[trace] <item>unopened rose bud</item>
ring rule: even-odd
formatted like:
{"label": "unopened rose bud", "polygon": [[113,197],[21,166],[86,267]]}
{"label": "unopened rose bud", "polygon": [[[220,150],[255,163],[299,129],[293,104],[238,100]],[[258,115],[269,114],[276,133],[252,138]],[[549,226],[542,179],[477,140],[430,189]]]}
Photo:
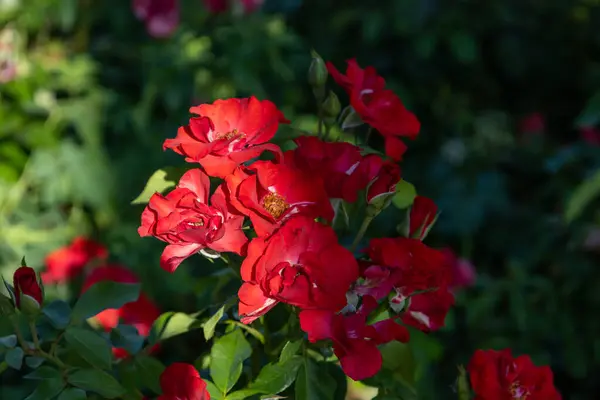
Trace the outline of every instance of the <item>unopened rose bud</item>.
{"label": "unopened rose bud", "polygon": [[35,314],[39,312],[43,303],[43,288],[40,280],[34,269],[26,266],[22,266],[15,271],[13,278],[15,306],[21,311],[26,314]]}
{"label": "unopened rose bud", "polygon": [[326,84],[328,73],[326,66],[323,60],[313,49],[311,52],[312,60],[308,72],[308,81],[310,85],[314,88],[321,88]]}
{"label": "unopened rose bud", "polygon": [[330,91],[327,97],[323,103],[322,106],[323,117],[329,119],[335,120],[335,119],[339,114],[341,110],[341,105],[339,100],[336,94],[332,91]]}

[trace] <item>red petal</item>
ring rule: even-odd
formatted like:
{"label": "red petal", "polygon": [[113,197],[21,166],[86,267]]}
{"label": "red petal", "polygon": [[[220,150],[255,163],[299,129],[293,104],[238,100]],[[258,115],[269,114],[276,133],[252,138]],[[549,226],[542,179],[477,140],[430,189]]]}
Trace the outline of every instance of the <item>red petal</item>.
{"label": "red petal", "polygon": [[171,244],[166,246],[161,256],[160,260],[160,264],[162,268],[168,272],[173,273],[181,263],[187,258],[197,252],[201,249],[206,247],[200,244],[193,243],[191,244],[182,244],[184,245]]}

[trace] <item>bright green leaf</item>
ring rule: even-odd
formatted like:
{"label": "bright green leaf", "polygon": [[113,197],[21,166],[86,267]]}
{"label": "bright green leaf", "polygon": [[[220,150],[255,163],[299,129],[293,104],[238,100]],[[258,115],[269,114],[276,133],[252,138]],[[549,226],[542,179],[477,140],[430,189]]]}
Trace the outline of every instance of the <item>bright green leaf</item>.
{"label": "bright green leaf", "polygon": [[402,179],[396,186],[396,193],[393,199],[393,203],[397,208],[402,209],[406,208],[412,204],[417,194],[414,186],[410,183]]}
{"label": "bright green leaf", "polygon": [[145,187],[140,195],[130,203],[133,204],[143,204],[147,203],[153,194],[157,193],[163,193],[165,190],[176,186],[177,180],[171,178],[168,173],[167,169],[159,169],[153,173],[147,182]]}
{"label": "bright green leaf", "polygon": [[224,400],[243,400],[255,395],[261,393],[260,391],[251,389],[244,389],[230,393],[225,396]]}
{"label": "bright green leaf", "polygon": [[174,336],[185,333],[192,329],[192,324],[198,321],[196,319],[184,313],[176,312],[168,312],[161,315],[153,324],[149,338],[149,343],[154,343],[165,340]]}
{"label": "bright green leaf", "polygon": [[19,347],[15,347],[7,352],[5,355],[5,360],[8,365],[13,368],[19,370],[21,369],[23,361],[24,351]]}
{"label": "bright green leaf", "polygon": [[102,311],[108,309],[117,309],[130,302],[136,301],[139,297],[141,285],[139,284],[112,282],[114,281],[103,281],[93,285],[81,295],[74,307],[71,320],[78,321],[86,319],[96,315]]}
{"label": "bright green leaf", "polygon": [[594,173],[594,174],[579,185],[573,192],[571,196],[568,200],[565,209],[564,217],[567,223],[570,223],[580,216],[586,207],[595,199],[600,195],[600,169]]}
{"label": "bright green leaf", "polygon": [[208,380],[206,380],[207,386],[207,391],[209,392],[211,400],[223,400],[224,396],[220,389],[215,386],[215,384]]}
{"label": "bright green leaf", "polygon": [[68,303],[62,300],[55,300],[48,304],[42,309],[42,313],[47,316],[54,328],[59,329],[64,329],[68,324],[70,320],[71,314],[71,308]]}
{"label": "bright green leaf", "polygon": [[225,306],[223,306],[204,323],[203,329],[204,335],[206,341],[210,340],[214,335],[215,330],[216,326],[224,314]]}
{"label": "bright green leaf", "polygon": [[310,358],[304,358],[304,361],[298,372],[295,387],[295,400],[312,400],[333,399],[336,387],[335,382],[332,377],[328,374],[327,370]]}
{"label": "bright green leaf", "polygon": [[383,363],[382,367],[392,371],[397,379],[409,387],[414,388],[415,382],[416,362],[410,346],[404,343],[394,341],[384,345],[380,348],[383,358]]}
{"label": "bright green leaf", "polygon": [[57,399],[58,400],[83,400],[87,399],[87,395],[85,391],[81,389],[75,388],[68,388],[61,392]]}
{"label": "bright green leaf", "polygon": [[303,358],[299,356],[294,356],[286,361],[274,364],[268,364],[263,367],[255,381],[248,387],[251,389],[255,389],[266,394],[276,394],[282,392],[292,384],[296,378],[298,373],[298,370],[302,364]]}
{"label": "bright green leaf", "polygon": [[77,327],[71,327],[65,331],[65,339],[69,348],[74,350],[85,360],[93,366],[103,369],[110,369],[112,362],[112,350],[110,344],[102,337],[95,332]]}
{"label": "bright green leaf", "polygon": [[249,344],[239,328],[217,339],[211,349],[211,359],[210,374],[216,386],[220,389],[222,393],[226,393],[233,387],[240,377],[242,372],[243,362],[250,357],[252,350]]}
{"label": "bright green leaf", "polygon": [[72,385],[87,391],[92,391],[106,398],[111,399],[117,398],[123,394],[126,391],[114,377],[102,371],[94,369],[79,369],[69,375],[67,381]]}
{"label": "bright green leaf", "polygon": [[297,340],[295,341],[288,341],[285,345],[281,352],[279,360],[279,363],[283,363],[287,361],[296,355],[302,344],[302,340]]}

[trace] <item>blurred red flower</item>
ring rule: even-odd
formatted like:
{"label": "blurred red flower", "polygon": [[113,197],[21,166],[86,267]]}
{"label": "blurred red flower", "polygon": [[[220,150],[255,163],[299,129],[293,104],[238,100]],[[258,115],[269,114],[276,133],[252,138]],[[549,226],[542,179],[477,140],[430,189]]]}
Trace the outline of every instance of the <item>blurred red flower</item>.
{"label": "blurred red flower", "polygon": [[210,396],[207,390],[207,384],[200,376],[196,368],[192,365],[184,363],[173,363],[166,368],[162,373],[160,377],[160,383],[163,393],[157,400],[210,400]]}
{"label": "blurred red flower", "polygon": [[[118,309],[111,309],[105,310],[95,316],[95,319],[107,332],[118,326],[121,320],[124,324],[135,326],[141,336],[148,336],[150,332],[153,322],[161,315],[160,311],[153,301],[148,298],[146,294],[142,293],[136,301],[128,303]],[[93,269],[84,282],[81,293],[85,292],[93,285],[99,282],[106,281],[111,281],[123,283],[138,283],[139,279],[131,270],[119,265],[105,265]],[[119,348],[113,348],[113,354],[118,358],[123,358],[129,355],[126,350]]]}
{"label": "blurred red flower", "polygon": [[600,146],[600,130],[593,126],[589,126],[587,127],[583,127],[579,129],[580,134],[580,138],[587,144],[593,146]]}
{"label": "blurred red flower", "polygon": [[316,342],[320,340],[331,339],[333,343],[334,352],[340,361],[341,366],[345,374],[355,380],[362,380],[373,376],[380,370],[382,363],[382,356],[377,346],[394,340],[405,342],[409,341],[409,332],[405,327],[397,323],[392,319],[383,320],[372,325],[366,323],[368,315],[377,308],[377,301],[369,296],[365,296],[361,306],[357,312],[347,315],[339,314],[326,310],[302,310],[299,315],[301,327],[308,335],[309,341]]}
{"label": "blurred red flower", "polygon": [[141,225],[138,229],[140,236],[153,236],[167,243],[160,260],[161,268],[173,273],[183,260],[207,247],[218,252],[231,252],[242,254],[248,240],[242,230],[243,216],[231,212],[227,205],[223,191],[223,185],[219,187],[212,196],[209,205],[208,200],[210,185],[209,177],[200,169],[193,169],[186,172],[181,178],[176,188],[165,196],[158,193],[154,194],[142,214]]}
{"label": "blurred red flower", "polygon": [[542,134],[545,129],[545,120],[543,114],[538,112],[534,112],[523,117],[519,122],[518,129],[521,134]]}
{"label": "blurred red flower", "polygon": [[248,255],[241,267],[241,274],[244,282],[239,291],[239,312],[242,322],[248,324],[274,307],[279,301],[305,309],[320,309],[338,311],[346,305],[346,293],[358,275],[358,265],[351,252],[340,245],[332,228],[317,222],[311,217],[298,216],[290,219],[268,238],[257,238],[251,241],[248,250]]}
{"label": "blurred red flower", "polygon": [[409,232],[409,236],[416,239],[423,240],[428,233],[437,218],[438,208],[436,204],[429,198],[422,196],[416,196],[411,207],[409,223],[410,225]]}
{"label": "blurred red flower", "polygon": [[[41,308],[43,301],[43,291],[38,280],[38,276],[34,269],[26,266],[21,266],[13,273],[13,282],[16,307],[21,310],[22,297],[26,296],[37,303],[37,309]],[[35,306],[35,302],[31,304]]]}
{"label": "blurred red flower", "polygon": [[407,147],[399,137],[416,138],[420,130],[420,123],[414,114],[406,109],[399,97],[390,90],[385,89],[385,80],[379,76],[373,67],[361,68],[354,59],[349,59],[345,76],[341,74],[332,63],[327,62],[327,69],[335,81],[346,90],[350,97],[351,105],[363,121],[378,131],[385,138],[385,150],[387,155],[396,161],[400,160]]}
{"label": "blurred red flower", "polygon": [[231,205],[241,213],[250,217],[254,229],[258,236],[264,236],[269,234],[289,218],[295,215],[304,215],[314,218],[321,217],[330,222],[333,218],[334,213],[320,177],[290,165],[278,164],[268,161],[257,161],[245,169],[239,169],[226,178],[227,189],[226,196]]}
{"label": "blurred red flower", "polygon": [[470,376],[472,388],[476,395],[475,400],[512,400],[516,399],[537,400],[560,400],[561,396],[554,386],[553,381],[553,375],[551,370],[548,366],[536,367],[528,355],[523,355],[513,358],[510,348],[498,351],[492,350],[476,350],[467,368]]}
{"label": "blurred red flower", "polygon": [[212,13],[221,13],[229,10],[233,2],[237,2],[241,4],[244,13],[251,13],[259,9],[262,4],[265,0],[204,0],[205,7]]}
{"label": "blurred red flower", "polygon": [[201,117],[190,118],[189,125],[179,128],[176,138],[164,140],[163,149],[170,149],[186,157],[186,161],[200,163],[209,175],[223,178],[232,173],[237,166],[258,156],[264,151],[269,151],[275,154],[277,158],[281,158],[281,151],[277,145],[267,142],[272,139],[278,128],[279,123],[290,123],[273,103],[267,100],[261,101],[252,96],[251,98],[218,100],[211,104],[205,104],[190,108],[190,112]]}
{"label": "blurred red flower", "polygon": [[447,262],[452,272],[452,280],[450,284],[450,288],[456,288],[472,286],[476,280],[476,273],[475,268],[469,260],[463,258],[459,258],[451,249],[447,248],[442,250],[446,256]]}
{"label": "blurred red flower", "polygon": [[95,259],[106,259],[108,256],[108,251],[103,245],[84,237],[76,237],[70,245],[58,249],[52,252],[46,257],[45,262],[47,269],[41,275],[42,280],[45,284],[54,283],[63,283],[75,277],[81,273],[86,264]]}
{"label": "blurred red flower", "polygon": [[132,4],[134,13],[136,17],[144,22],[147,30],[150,35],[157,38],[162,38],[169,37],[176,30],[179,23],[180,16],[179,5],[179,0],[133,0]]}

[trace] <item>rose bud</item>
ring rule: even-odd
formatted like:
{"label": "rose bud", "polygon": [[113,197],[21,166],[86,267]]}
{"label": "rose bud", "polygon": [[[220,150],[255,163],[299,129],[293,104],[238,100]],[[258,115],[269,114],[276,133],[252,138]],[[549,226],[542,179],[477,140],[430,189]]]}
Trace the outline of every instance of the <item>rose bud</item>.
{"label": "rose bud", "polygon": [[24,313],[29,314],[35,314],[41,309],[43,302],[43,289],[42,284],[35,270],[26,266],[22,266],[16,270],[13,276],[14,294],[14,299],[16,307]]}

